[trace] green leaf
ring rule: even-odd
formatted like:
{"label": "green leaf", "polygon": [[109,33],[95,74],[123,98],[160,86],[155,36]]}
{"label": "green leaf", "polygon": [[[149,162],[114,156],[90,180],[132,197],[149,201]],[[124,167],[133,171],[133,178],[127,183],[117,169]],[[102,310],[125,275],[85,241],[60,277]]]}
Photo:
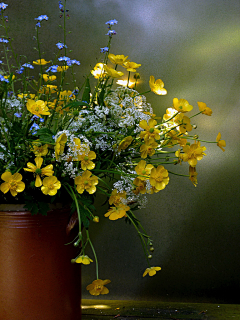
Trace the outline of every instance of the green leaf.
{"label": "green leaf", "polygon": [[82,101],[84,101],[88,103],[90,102],[90,95],[91,91],[89,78],[87,78],[85,84],[84,92],[83,93],[82,97]]}
{"label": "green leaf", "polygon": [[44,202],[40,202],[38,203],[39,207],[39,213],[45,216],[46,216],[48,211],[50,210],[49,205],[49,204]]}

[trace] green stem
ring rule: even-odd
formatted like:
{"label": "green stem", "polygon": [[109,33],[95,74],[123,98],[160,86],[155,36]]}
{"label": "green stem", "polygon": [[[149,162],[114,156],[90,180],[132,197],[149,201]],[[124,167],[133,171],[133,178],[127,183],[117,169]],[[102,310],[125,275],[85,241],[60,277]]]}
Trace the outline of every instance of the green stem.
{"label": "green stem", "polygon": [[94,255],[95,260],[96,264],[96,278],[99,279],[98,268],[98,262],[96,253],[92,243],[89,236],[89,231],[87,230],[86,229],[87,239],[89,242]]}

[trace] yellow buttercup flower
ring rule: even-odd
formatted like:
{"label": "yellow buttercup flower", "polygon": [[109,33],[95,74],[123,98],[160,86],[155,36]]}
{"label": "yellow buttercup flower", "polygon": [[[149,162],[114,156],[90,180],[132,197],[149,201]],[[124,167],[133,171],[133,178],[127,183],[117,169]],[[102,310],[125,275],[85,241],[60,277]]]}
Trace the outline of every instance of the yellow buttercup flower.
{"label": "yellow buttercup flower", "polygon": [[36,141],[32,142],[32,146],[31,150],[35,155],[36,156],[43,156],[47,155],[48,151],[48,144],[42,145],[40,141],[41,140],[34,140]]}
{"label": "yellow buttercup flower", "polygon": [[34,99],[35,98],[35,94],[31,94],[27,93],[25,94],[21,93],[16,96],[21,99],[25,98]]}
{"label": "yellow buttercup flower", "polygon": [[196,167],[189,166],[189,178],[191,182],[192,182],[195,187],[197,186],[197,176]]}
{"label": "yellow buttercup flower", "polygon": [[222,148],[225,147],[226,147],[226,143],[225,140],[220,140],[221,138],[221,133],[219,132],[216,139],[217,143],[217,146],[219,146],[223,152],[224,151],[226,150]]}
{"label": "yellow buttercup flower", "polygon": [[127,69],[127,71],[132,72],[136,72],[136,69],[140,67],[141,65],[142,64],[138,64],[134,62],[127,61],[123,63],[123,67]]}
{"label": "yellow buttercup flower", "polygon": [[117,65],[121,65],[127,61],[128,56],[120,55],[116,55],[109,53],[108,57],[111,62]]}
{"label": "yellow buttercup flower", "polygon": [[141,158],[145,159],[146,158],[148,157],[146,156],[151,156],[155,153],[155,149],[158,147],[158,143],[153,139],[151,139],[147,140],[143,145],[142,144],[140,148]]}
{"label": "yellow buttercup flower", "polygon": [[65,145],[67,141],[67,135],[64,133],[62,134],[57,138],[55,148],[55,156],[57,160],[59,159],[59,155],[61,155],[63,153]]}
{"label": "yellow buttercup flower", "polygon": [[112,207],[108,210],[108,212],[103,216],[108,217],[109,217],[110,220],[116,220],[121,218],[125,216],[127,211],[130,210],[130,207],[123,204],[119,204],[118,206]]}
{"label": "yellow buttercup flower", "polygon": [[126,192],[124,191],[120,192],[119,193],[117,189],[114,189],[111,194],[110,198],[109,199],[109,204],[112,205],[112,204],[116,206],[117,206],[121,203],[122,203],[123,200],[126,199]]}
{"label": "yellow buttercup flower", "polygon": [[108,294],[109,292],[108,288],[105,287],[105,285],[111,282],[109,279],[105,280],[97,279],[92,282],[92,284],[88,285],[86,288],[89,292],[92,295],[96,296],[102,294]]}
{"label": "yellow buttercup flower", "polygon": [[91,170],[95,168],[95,164],[90,160],[96,159],[96,153],[93,151],[90,151],[86,152],[78,156],[78,160],[81,161],[81,169],[84,170]]}
{"label": "yellow buttercup flower", "polygon": [[202,102],[198,102],[197,101],[200,112],[203,112],[201,113],[209,116],[211,116],[212,112],[212,111],[208,106],[207,108],[206,103]]}
{"label": "yellow buttercup flower", "polygon": [[191,111],[193,108],[193,106],[189,105],[188,101],[184,99],[180,99],[174,98],[173,101],[173,108],[177,110],[178,112],[182,112],[183,113]]}
{"label": "yellow buttercup flower", "polygon": [[10,191],[13,197],[14,195],[14,198],[17,194],[25,190],[25,183],[21,181],[22,179],[22,175],[18,173],[14,173],[12,176],[11,172],[7,171],[1,175],[1,179],[5,182],[0,185],[0,189],[4,194]]}
{"label": "yellow buttercup flower", "polygon": [[146,141],[149,139],[154,138],[152,139],[159,140],[160,138],[160,134],[159,136],[160,130],[156,129],[155,126],[157,125],[157,121],[153,119],[150,119],[148,122],[148,124],[146,120],[141,120],[139,124],[139,126],[145,130],[140,132],[140,137]]}
{"label": "yellow buttercup flower", "polygon": [[122,150],[128,149],[126,148],[131,144],[133,140],[132,136],[127,136],[129,137],[125,137],[120,143],[118,147],[118,152],[120,152]]}
{"label": "yellow buttercup flower", "polygon": [[143,278],[144,277],[148,274],[149,276],[153,276],[157,273],[156,272],[161,270],[161,267],[149,267],[151,268],[147,268],[143,274]]}
{"label": "yellow buttercup flower", "polygon": [[57,72],[61,72],[65,71],[70,67],[68,66],[58,66],[57,68]]}
{"label": "yellow buttercup flower", "polygon": [[82,194],[85,190],[90,194],[92,194],[96,192],[96,187],[95,187],[98,183],[98,179],[96,176],[92,176],[92,173],[86,169],[81,176],[77,176],[74,181],[77,186],[76,188],[78,193]]}
{"label": "yellow buttercup flower", "polygon": [[106,75],[106,71],[104,69],[104,64],[100,63],[97,63],[94,68],[95,69],[91,70],[92,75],[97,79],[102,77]]}
{"label": "yellow buttercup flower", "polygon": [[33,61],[33,64],[38,65],[45,65],[51,61],[47,61],[44,59],[39,59],[35,61]]}
{"label": "yellow buttercup flower", "polygon": [[48,82],[46,81],[52,81],[56,80],[56,76],[54,75],[49,76],[48,74],[43,74],[43,76],[42,76],[44,81]]}
{"label": "yellow buttercup flower", "polygon": [[43,100],[37,100],[37,101],[29,99],[26,104],[28,111],[29,111],[33,114],[41,118],[43,114],[44,115],[49,115],[50,113],[48,108]]}
{"label": "yellow buttercup flower", "polygon": [[146,165],[146,161],[142,160],[141,160],[135,168],[136,173],[138,174],[138,178],[141,180],[145,180],[149,178],[151,171],[154,167],[153,165],[149,164]]}
{"label": "yellow buttercup flower", "polygon": [[[10,79],[10,75],[6,75],[8,76],[4,76],[5,79]],[[15,75],[12,75],[12,80],[16,79],[15,78]]]}
{"label": "yellow buttercup flower", "polygon": [[183,152],[184,152],[181,156],[183,161],[188,162],[190,166],[194,167],[197,165],[197,161],[199,161],[204,157],[202,156],[207,155],[203,152],[206,150],[206,147],[202,146],[201,148],[199,140],[197,143],[195,140],[195,143],[189,146],[189,145],[184,146],[183,148]]}
{"label": "yellow buttercup flower", "polygon": [[164,84],[162,80],[161,79],[157,79],[156,82],[154,76],[150,76],[149,85],[151,89],[151,91],[152,91],[158,95],[165,95],[167,94],[167,90],[164,88]]}
{"label": "yellow buttercup flower", "polygon": [[57,90],[57,86],[53,85],[45,85],[47,86],[43,86],[39,89],[39,93],[47,94],[51,94],[56,92]]}
{"label": "yellow buttercup flower", "polygon": [[118,78],[124,75],[124,73],[120,71],[118,71],[105,65],[104,64],[104,69],[108,75],[109,76],[113,78]]}
{"label": "yellow buttercup flower", "polygon": [[94,261],[91,259],[86,255],[82,255],[78,257],[75,261],[77,263],[81,263],[85,265],[88,265],[92,262]]}
{"label": "yellow buttercup flower", "polygon": [[139,193],[144,194],[146,193],[146,181],[142,180],[138,178],[135,178],[133,182],[133,186],[134,185],[137,187],[133,190],[134,194],[138,195]]}
{"label": "yellow buttercup flower", "polygon": [[153,168],[151,171],[151,173],[149,179],[150,184],[159,191],[164,189],[169,182],[168,171],[161,165],[160,164],[157,168]]}
{"label": "yellow buttercup flower", "polygon": [[45,177],[43,180],[43,186],[41,188],[41,192],[42,190],[43,194],[53,196],[57,193],[57,190],[61,188],[61,182],[55,176],[51,176],[49,177]]}
{"label": "yellow buttercup flower", "polygon": [[38,187],[42,186],[42,183],[41,176],[52,176],[54,173],[53,169],[53,165],[51,164],[41,169],[42,164],[44,159],[38,156],[34,160],[36,164],[36,165],[33,164],[29,162],[28,161],[27,166],[29,168],[24,168],[24,171],[32,172],[36,174],[35,186]]}

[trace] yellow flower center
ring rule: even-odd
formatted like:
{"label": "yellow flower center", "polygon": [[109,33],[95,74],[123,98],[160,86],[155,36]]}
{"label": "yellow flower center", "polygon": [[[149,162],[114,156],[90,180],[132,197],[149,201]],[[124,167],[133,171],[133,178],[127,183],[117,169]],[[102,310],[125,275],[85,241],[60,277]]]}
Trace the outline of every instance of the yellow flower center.
{"label": "yellow flower center", "polygon": [[85,179],[84,184],[87,185],[88,183],[87,179],[86,181]]}
{"label": "yellow flower center", "polygon": [[98,285],[94,288],[98,291],[101,291],[102,290],[102,286],[100,285]]}
{"label": "yellow flower center", "polygon": [[15,190],[17,188],[17,184],[16,181],[12,180],[11,180],[9,184],[10,185],[10,189],[13,190]]}
{"label": "yellow flower center", "polygon": [[48,186],[48,187],[50,190],[54,189],[54,184],[52,183],[51,182]]}
{"label": "yellow flower center", "polygon": [[89,159],[88,156],[85,156],[84,159],[86,161],[90,160]]}
{"label": "yellow flower center", "polygon": [[41,169],[39,168],[38,167],[35,171],[36,174],[40,175],[41,173]]}
{"label": "yellow flower center", "polygon": [[155,132],[154,131],[154,128],[150,128],[149,131],[151,133]]}
{"label": "yellow flower center", "polygon": [[143,170],[142,173],[143,175],[146,174],[146,170]]}

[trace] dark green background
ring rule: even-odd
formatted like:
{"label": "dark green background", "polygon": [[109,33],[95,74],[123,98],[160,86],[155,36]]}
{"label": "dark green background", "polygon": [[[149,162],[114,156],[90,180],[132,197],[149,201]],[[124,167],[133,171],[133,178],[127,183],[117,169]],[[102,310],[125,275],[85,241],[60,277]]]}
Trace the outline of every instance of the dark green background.
{"label": "dark green background", "polygon": [[[153,266],[161,266],[162,270],[155,276],[142,278],[143,272],[147,266],[138,238],[133,227],[125,224],[124,220],[110,221],[102,216],[107,209],[99,205],[105,200],[98,197],[100,223],[94,226],[90,231],[100,263],[100,279],[111,279],[112,283],[108,285],[110,292],[107,299],[167,300],[239,303],[240,267],[239,254],[240,242],[239,177],[239,91],[240,77],[239,73],[240,39],[240,2],[235,0],[72,0],[67,3],[70,18],[67,22],[67,29],[72,31],[67,40],[68,48],[74,51],[67,56],[81,61],[81,65],[76,68],[79,87],[83,83],[84,77],[89,71],[90,65],[94,66],[99,55],[100,47],[106,47],[108,38],[105,22],[111,19],[116,19],[120,22],[114,27],[117,33],[113,40],[111,53],[128,55],[131,61],[143,64],[139,70],[141,77],[140,92],[147,91],[149,76],[152,75],[163,80],[169,95],[160,97],[151,93],[146,96],[157,114],[162,116],[166,108],[171,106],[174,97],[187,99],[198,110],[196,101],[203,101],[214,111],[211,117],[202,115],[194,119],[197,126],[196,134],[202,139],[215,141],[219,130],[228,145],[224,153],[214,144],[206,145],[207,156],[197,164],[199,185],[195,188],[188,179],[170,175],[170,182],[166,189],[150,197],[147,208],[137,212],[137,215],[154,241]],[[38,58],[37,52],[32,49],[36,44],[32,39],[35,23],[34,18],[42,14],[49,15],[49,21],[44,21],[40,29],[40,35],[46,60],[53,58],[53,53],[58,51],[55,44],[63,39],[61,29],[57,26],[64,21],[59,16],[58,1],[8,0],[9,7],[4,14],[9,15],[10,36],[14,38],[14,46],[18,53],[29,56],[28,62]],[[82,290],[84,298],[90,297],[85,287],[95,279],[94,264],[82,267]],[[170,169],[187,175],[189,165],[184,164]],[[93,259],[91,249],[86,253]]]}

